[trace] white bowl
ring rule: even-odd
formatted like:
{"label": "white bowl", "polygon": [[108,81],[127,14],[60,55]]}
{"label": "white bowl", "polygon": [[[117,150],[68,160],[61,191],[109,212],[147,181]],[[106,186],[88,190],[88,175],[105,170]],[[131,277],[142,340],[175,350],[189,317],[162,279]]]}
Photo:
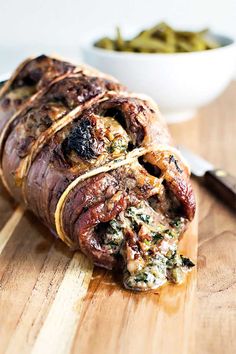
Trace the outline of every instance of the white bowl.
{"label": "white bowl", "polygon": [[155,100],[169,123],[189,119],[195,114],[197,109],[215,99],[225,88],[231,80],[236,68],[236,47],[234,42],[230,37],[215,35],[216,39],[222,44],[222,47],[198,52],[166,54],[153,54],[121,52],[111,51],[94,47],[92,43],[82,49],[83,58],[85,62],[115,77],[128,87],[130,90],[147,94]]}

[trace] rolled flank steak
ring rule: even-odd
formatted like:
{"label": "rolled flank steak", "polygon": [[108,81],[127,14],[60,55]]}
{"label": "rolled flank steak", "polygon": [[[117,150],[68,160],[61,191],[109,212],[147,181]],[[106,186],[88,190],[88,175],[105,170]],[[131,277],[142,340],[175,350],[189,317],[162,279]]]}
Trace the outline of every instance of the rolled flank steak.
{"label": "rolled flank steak", "polygon": [[189,169],[178,151],[172,146],[168,131],[155,103],[147,97],[130,92],[113,78],[87,66],[76,66],[64,61],[43,55],[36,58],[29,58],[20,65],[2,88],[0,94],[0,168],[2,180],[5,186],[18,202],[23,204],[29,209],[58,237],[74,250],[80,250],[97,265],[109,269],[115,269],[122,272],[124,285],[127,289],[138,290],[156,289],[168,281],[180,283],[184,280],[185,274],[194,266],[193,261],[178,253],[178,243],[188,224],[194,218],[195,208],[195,200],[189,180]]}

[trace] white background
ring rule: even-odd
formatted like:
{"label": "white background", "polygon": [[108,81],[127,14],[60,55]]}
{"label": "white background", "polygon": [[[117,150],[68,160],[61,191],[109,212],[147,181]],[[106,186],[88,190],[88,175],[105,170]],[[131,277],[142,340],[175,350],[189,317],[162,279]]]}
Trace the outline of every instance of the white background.
{"label": "white background", "polygon": [[49,53],[58,53],[75,59],[79,58],[79,46],[89,36],[94,35],[95,37],[107,28],[112,28],[117,25],[139,29],[143,27],[153,25],[159,21],[164,20],[173,25],[184,28],[196,28],[209,27],[217,32],[232,35],[236,40],[236,0],[135,0],[93,0],[40,0],[36,1],[30,0],[0,0],[0,73],[12,70],[25,56],[44,52]]}

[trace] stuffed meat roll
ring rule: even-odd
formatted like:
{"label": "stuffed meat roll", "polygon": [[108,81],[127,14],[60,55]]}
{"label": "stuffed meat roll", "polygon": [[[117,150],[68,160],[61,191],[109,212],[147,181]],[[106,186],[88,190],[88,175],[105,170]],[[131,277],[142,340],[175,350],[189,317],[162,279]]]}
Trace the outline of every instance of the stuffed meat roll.
{"label": "stuffed meat roll", "polygon": [[124,284],[127,289],[140,290],[156,289],[168,281],[180,283],[193,265],[192,261],[178,252],[178,243],[189,223],[194,218],[195,204],[193,192],[189,180],[189,169],[178,151],[172,146],[168,131],[155,103],[147,97],[130,92],[114,79],[86,66],[77,66],[41,55],[41,57],[25,61],[1,90],[0,151],[1,173],[3,183],[18,202],[22,203],[33,212],[58,237],[74,250],[80,250],[94,261],[96,265],[122,272]]}

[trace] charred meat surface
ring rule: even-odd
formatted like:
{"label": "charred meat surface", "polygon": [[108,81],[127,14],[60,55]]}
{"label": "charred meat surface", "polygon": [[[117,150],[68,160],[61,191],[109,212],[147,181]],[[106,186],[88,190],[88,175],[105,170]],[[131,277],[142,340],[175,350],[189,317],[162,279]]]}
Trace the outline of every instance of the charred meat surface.
{"label": "charred meat surface", "polygon": [[48,57],[46,55],[42,55],[36,58],[29,61],[23,68],[12,83],[12,88],[14,89],[22,87],[33,87],[37,85],[40,87],[48,85],[47,83],[59,76],[69,72],[72,72],[76,67],[70,63],[56,59]]}
{"label": "charred meat surface", "polygon": [[130,138],[126,132],[117,122],[113,117],[102,117],[95,115],[82,114],[69,125],[53,137],[57,142],[54,151],[58,158],[58,162],[60,165],[65,163],[75,172],[80,174],[92,168],[98,167],[108,162],[123,156],[127,153],[129,146]]}
{"label": "charred meat surface", "polygon": [[86,159],[84,160],[89,160],[96,157],[98,154],[96,144],[96,142],[92,134],[92,128],[91,121],[87,119],[85,119],[81,121],[79,125],[75,127],[66,139],[64,140],[62,148],[63,148],[65,154],[67,155],[72,151],[76,152],[76,154],[80,157]]}
{"label": "charred meat surface", "polygon": [[103,95],[107,90],[116,88],[117,90],[120,89],[120,84],[113,83],[106,79],[87,76],[80,72],[69,77],[64,78],[49,87],[45,94],[38,98],[17,116],[12,124],[15,128],[16,133],[14,139],[18,141],[19,152],[19,156],[24,157],[29,153],[34,142],[41,137],[52,125],[74,109],[81,107],[81,111],[83,110],[84,106],[87,102]]}

